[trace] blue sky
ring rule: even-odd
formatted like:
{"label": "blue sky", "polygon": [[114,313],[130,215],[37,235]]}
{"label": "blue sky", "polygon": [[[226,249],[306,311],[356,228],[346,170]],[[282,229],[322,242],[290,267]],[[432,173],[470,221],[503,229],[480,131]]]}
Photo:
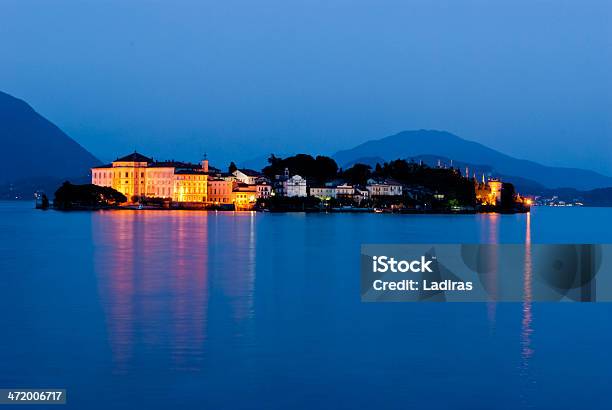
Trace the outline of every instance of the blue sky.
{"label": "blue sky", "polygon": [[1,0],[0,5],[0,89],[25,100],[104,161],[135,149],[156,157],[197,160],[204,151],[219,166],[272,152],[289,153],[301,151],[327,154],[406,129],[442,129],[485,144],[509,154],[550,164],[591,168],[612,176],[612,1],[363,1],[359,0],[295,1],[55,1]]}

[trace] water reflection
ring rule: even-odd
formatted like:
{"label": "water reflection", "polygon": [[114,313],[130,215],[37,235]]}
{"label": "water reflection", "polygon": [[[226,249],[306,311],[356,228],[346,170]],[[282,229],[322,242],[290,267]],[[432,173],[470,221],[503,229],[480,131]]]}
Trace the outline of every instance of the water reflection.
{"label": "water reflection", "polygon": [[[171,242],[172,250],[167,257],[171,258],[170,268],[166,273],[170,280],[170,309],[172,320],[172,332],[171,353],[173,365],[178,368],[197,369],[201,360],[202,346],[206,336],[205,330],[207,319],[208,297],[208,219],[205,214],[199,213],[190,218],[186,212],[174,212],[167,216],[171,229]],[[155,303],[152,298],[148,298],[149,303]],[[145,272],[150,267],[143,267]]]}
{"label": "water reflection", "polygon": [[[137,356],[133,352],[160,355],[159,360],[165,360],[170,369],[198,371],[205,365],[207,340],[212,328],[217,336],[225,337],[227,318],[235,323],[229,337],[245,334],[244,323],[253,318],[253,297],[255,282],[256,252],[256,215],[251,212],[221,213],[165,211],[130,212],[114,211],[91,214],[94,249],[94,265],[100,297],[106,318],[107,330],[115,371],[125,372],[135,368],[146,358]],[[215,321],[222,326],[211,324],[210,306],[216,306]]]}
{"label": "water reflection", "polygon": [[524,406],[529,407],[530,400],[528,396],[533,386],[533,379],[529,364],[534,352],[531,339],[533,332],[532,322],[533,318],[532,311],[532,272],[531,227],[531,214],[527,212],[526,217],[525,242],[524,271],[522,314],[520,342],[521,346],[521,355],[520,374],[525,385],[521,394]]}
{"label": "water reflection", "polygon": [[[108,310],[106,323],[113,361],[117,369],[121,371],[125,370],[124,364],[130,360],[133,354],[134,332],[133,322],[134,310],[133,296],[135,287],[133,273],[134,265],[132,242],[134,238],[133,221],[126,213],[118,214],[111,225],[104,224],[101,219],[93,217],[93,230],[100,233],[94,236],[94,260],[96,260],[101,271],[111,273],[110,280],[106,281],[100,290],[107,298],[106,306]],[[113,257],[96,257],[98,252]],[[111,240],[104,240],[109,234],[115,238]]]}
{"label": "water reflection", "polygon": [[522,310],[523,313],[521,339],[523,365],[527,368],[528,361],[533,353],[531,346],[531,335],[533,331],[531,326],[532,322],[532,263],[531,240],[531,214],[527,212],[526,217],[525,255],[524,268],[524,292]]}
{"label": "water reflection", "polygon": [[[498,259],[497,248],[494,246],[484,248],[487,255],[486,260],[488,261],[489,267],[484,284],[491,298],[487,303],[487,316],[490,325],[494,330],[495,326],[497,305],[496,300],[498,296]],[[500,243],[499,232],[499,228],[501,216],[495,213],[482,214],[484,220],[481,226],[481,243],[488,244],[496,244]]]}
{"label": "water reflection", "polygon": [[215,242],[214,246],[216,257],[215,262],[215,283],[226,302],[229,303],[232,319],[237,323],[253,317],[253,296],[256,262],[256,227],[255,222],[256,216],[255,212],[244,211],[233,213],[233,217],[229,219],[227,224],[219,223],[217,227],[225,231],[223,236],[227,237],[228,243]]}

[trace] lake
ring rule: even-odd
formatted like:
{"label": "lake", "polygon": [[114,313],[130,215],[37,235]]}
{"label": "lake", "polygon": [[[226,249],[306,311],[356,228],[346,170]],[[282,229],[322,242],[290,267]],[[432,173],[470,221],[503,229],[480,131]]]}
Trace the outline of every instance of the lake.
{"label": "lake", "polygon": [[491,215],[288,214],[179,211],[144,211],[59,212],[34,210],[32,202],[0,202],[0,388],[67,388],[69,404],[53,408],[85,409],[250,408],[401,408],[430,409],[607,408],[612,372],[612,303],[360,303],[359,256],[361,243],[524,243],[611,243],[612,208],[534,208],[531,214]]}

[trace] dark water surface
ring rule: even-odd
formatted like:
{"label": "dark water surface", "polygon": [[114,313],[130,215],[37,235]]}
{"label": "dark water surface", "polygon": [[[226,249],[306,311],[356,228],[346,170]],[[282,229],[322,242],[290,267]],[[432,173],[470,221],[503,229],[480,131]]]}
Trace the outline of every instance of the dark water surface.
{"label": "dark water surface", "polygon": [[405,408],[424,409],[611,408],[609,393],[612,386],[612,304],[549,303],[395,304],[361,304],[359,292],[359,252],[361,243],[509,242],[514,243],[611,243],[612,208],[537,208],[529,215],[349,215],[222,213],[167,211],[60,212],[32,210],[32,203],[0,202],[0,387],[67,388],[69,405],[51,407],[76,409],[263,408]]}

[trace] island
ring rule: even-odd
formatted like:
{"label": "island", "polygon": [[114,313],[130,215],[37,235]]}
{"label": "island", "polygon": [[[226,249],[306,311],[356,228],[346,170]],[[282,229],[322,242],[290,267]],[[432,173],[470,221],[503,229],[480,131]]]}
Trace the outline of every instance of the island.
{"label": "island", "polygon": [[529,212],[532,199],[523,197],[517,192],[512,184],[491,176],[469,174],[469,169],[462,170],[444,165],[433,167],[418,161],[401,159],[380,163],[373,167],[358,162],[345,169],[339,168],[334,159],[326,156],[303,154],[283,158],[271,154],[267,166],[260,170],[239,168],[232,161],[225,170],[211,166],[206,156],[200,163],[158,160],[134,152],[105,165],[91,168],[91,184],[72,184],[66,181],[55,193],[53,208],[62,210],[83,209],[175,209],[238,210],[280,212],[364,212],[387,213],[466,213],[489,212],[510,213]]}

